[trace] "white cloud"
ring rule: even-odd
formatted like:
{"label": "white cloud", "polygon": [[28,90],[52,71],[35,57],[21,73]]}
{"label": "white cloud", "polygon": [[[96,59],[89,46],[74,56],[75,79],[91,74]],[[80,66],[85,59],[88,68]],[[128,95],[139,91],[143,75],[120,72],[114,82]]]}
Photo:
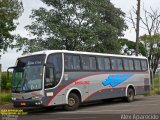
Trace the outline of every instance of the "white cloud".
{"label": "white cloud", "polygon": [[7,53],[3,54],[2,54],[1,58],[2,64],[2,71],[6,71],[8,68],[9,67],[14,66],[17,58],[21,56],[22,52],[16,52],[15,48],[14,50],[9,49]]}

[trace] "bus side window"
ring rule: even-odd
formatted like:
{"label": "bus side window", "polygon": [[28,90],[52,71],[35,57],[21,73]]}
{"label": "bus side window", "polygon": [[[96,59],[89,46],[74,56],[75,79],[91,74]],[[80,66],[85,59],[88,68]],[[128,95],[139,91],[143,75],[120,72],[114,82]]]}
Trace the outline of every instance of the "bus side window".
{"label": "bus side window", "polygon": [[129,66],[130,70],[134,70],[134,64],[132,59],[129,59],[128,62],[129,62]]}
{"label": "bus side window", "polygon": [[105,70],[110,70],[110,66],[111,68],[110,63],[110,62],[109,58],[104,58],[104,64],[105,62],[104,67]]}
{"label": "bus side window", "polygon": [[80,56],[79,55],[75,55],[68,54],[64,56],[66,57],[65,58],[64,62],[65,66],[65,70],[80,70],[81,69],[80,66]]}
{"label": "bus side window", "polygon": [[97,69],[96,64],[96,58],[94,57],[89,57],[90,70],[96,70]]}
{"label": "bus side window", "polygon": [[147,65],[147,61],[145,60],[141,60],[142,70],[144,71],[148,69]]}
{"label": "bus side window", "polygon": [[80,57],[77,55],[73,55],[73,64],[72,62],[74,70],[80,70]]}
{"label": "bus side window", "polygon": [[113,58],[111,59],[112,65],[112,70],[123,70],[123,68],[122,59],[118,58]]}
{"label": "bus side window", "polygon": [[127,59],[123,59],[124,67],[125,70],[130,70],[129,67],[129,60]]}
{"label": "bus side window", "polygon": [[96,70],[97,69],[96,62],[96,57],[92,56],[82,56],[82,64],[83,70]]}
{"label": "bus side window", "polygon": [[52,71],[54,71],[52,67],[46,67],[45,80],[45,88],[55,87],[54,86],[55,83],[54,82],[54,72]]}
{"label": "bus side window", "polygon": [[141,67],[140,60],[135,60],[137,59],[134,60],[135,70],[141,70]]}
{"label": "bus side window", "polygon": [[[47,63],[49,66],[53,66],[51,67],[46,67],[46,74],[49,74],[47,75],[45,76],[48,77],[49,75],[50,80],[48,81],[55,80],[53,82],[53,86],[52,87],[56,86],[59,82],[62,74],[62,55],[58,53],[54,54],[52,54],[48,56]],[[48,80],[46,77],[46,82]]]}
{"label": "bus side window", "polygon": [[98,69],[101,70],[110,70],[110,63],[109,58],[98,57],[97,61],[98,59]]}
{"label": "bus side window", "polygon": [[124,67],[125,70],[134,70],[133,61],[134,60],[128,59],[123,59]]}
{"label": "bus side window", "polygon": [[73,56],[71,55],[65,55],[64,60],[65,70],[73,70],[74,66],[73,65]]}
{"label": "bus side window", "polygon": [[102,57],[98,57],[97,59],[98,63],[98,69],[101,70],[105,70],[104,65],[104,59]]}
{"label": "bus side window", "polygon": [[82,64],[83,70],[89,70],[90,68],[89,56],[82,56]]}

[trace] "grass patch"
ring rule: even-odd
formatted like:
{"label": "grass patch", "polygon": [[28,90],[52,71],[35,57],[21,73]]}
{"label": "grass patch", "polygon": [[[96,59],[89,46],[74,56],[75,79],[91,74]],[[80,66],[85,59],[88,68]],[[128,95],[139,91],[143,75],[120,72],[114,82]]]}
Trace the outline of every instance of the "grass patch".
{"label": "grass patch", "polygon": [[147,97],[149,95],[160,95],[160,74],[156,74],[153,79],[152,83],[151,90],[147,95],[146,93]]}
{"label": "grass patch", "polygon": [[6,103],[7,102],[11,102],[11,92],[9,91],[2,91],[0,94],[0,104]]}

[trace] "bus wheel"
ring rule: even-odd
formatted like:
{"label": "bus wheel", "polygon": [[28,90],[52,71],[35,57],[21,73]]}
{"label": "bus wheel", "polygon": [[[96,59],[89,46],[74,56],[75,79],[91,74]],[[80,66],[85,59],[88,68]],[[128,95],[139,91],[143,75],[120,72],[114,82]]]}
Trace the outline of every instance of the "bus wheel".
{"label": "bus wheel", "polygon": [[134,100],[135,92],[134,94],[134,89],[132,88],[128,88],[127,93],[127,97],[125,97],[125,101],[128,102],[132,102]]}
{"label": "bus wheel", "polygon": [[68,97],[68,104],[64,106],[64,109],[70,111],[75,110],[79,107],[80,101],[79,97],[75,94],[74,93],[70,93]]}

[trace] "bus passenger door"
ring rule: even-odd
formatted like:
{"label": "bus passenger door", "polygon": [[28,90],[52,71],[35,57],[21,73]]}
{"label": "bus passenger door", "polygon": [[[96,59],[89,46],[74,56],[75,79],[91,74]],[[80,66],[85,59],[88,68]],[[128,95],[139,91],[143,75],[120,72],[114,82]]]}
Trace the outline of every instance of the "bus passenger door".
{"label": "bus passenger door", "polygon": [[[60,86],[59,85],[62,73],[62,55],[58,53],[54,54],[50,54],[48,57],[47,62],[45,69],[45,80],[44,84],[46,95],[48,98],[52,96],[57,93],[58,90]],[[62,104],[63,102],[62,98],[63,94],[61,93],[62,94],[57,94],[54,98],[51,103],[51,105],[55,105]]]}

